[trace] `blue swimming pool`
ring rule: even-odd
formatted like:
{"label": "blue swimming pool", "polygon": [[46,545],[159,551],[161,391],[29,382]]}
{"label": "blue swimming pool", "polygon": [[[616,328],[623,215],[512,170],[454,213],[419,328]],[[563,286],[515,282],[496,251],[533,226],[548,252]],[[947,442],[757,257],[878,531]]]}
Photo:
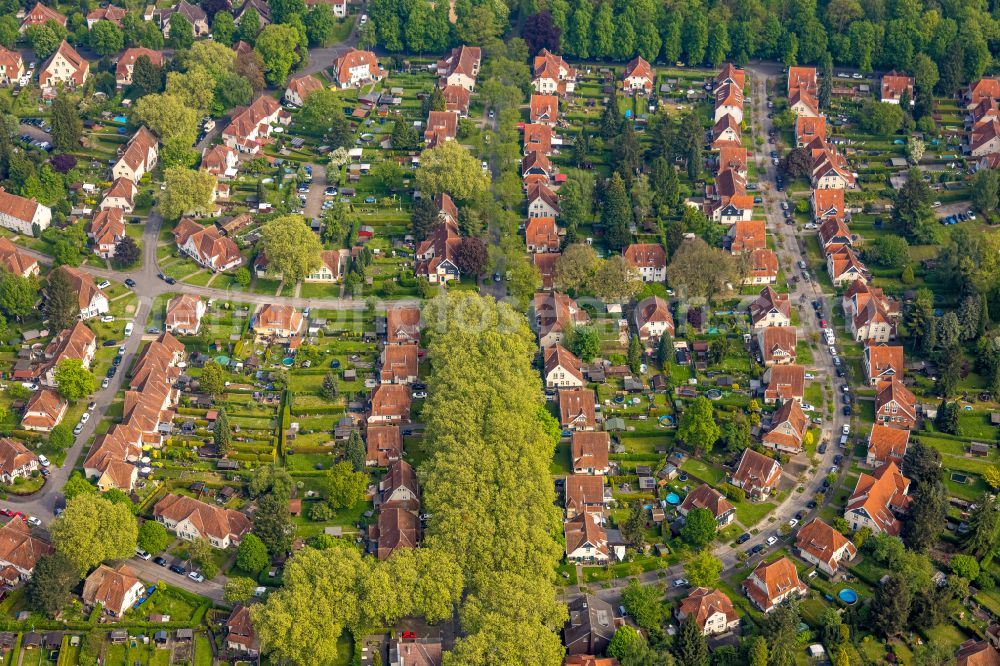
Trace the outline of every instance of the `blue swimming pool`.
{"label": "blue swimming pool", "polygon": [[679,495],[675,493],[671,492],[665,498],[667,503],[671,505],[677,505],[680,503],[681,499]]}
{"label": "blue swimming pool", "polygon": [[855,604],[858,600],[858,595],[856,591],[850,588],[843,588],[838,593],[838,597],[844,602],[848,604]]}
{"label": "blue swimming pool", "polygon": [[123,115],[119,115],[114,117],[114,121],[118,123],[122,123],[123,124],[127,122],[127,118]]}

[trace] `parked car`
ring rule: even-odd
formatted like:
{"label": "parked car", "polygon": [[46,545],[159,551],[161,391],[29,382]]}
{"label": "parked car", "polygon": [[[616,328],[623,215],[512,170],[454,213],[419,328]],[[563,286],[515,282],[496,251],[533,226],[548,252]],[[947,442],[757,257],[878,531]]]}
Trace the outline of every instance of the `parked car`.
{"label": "parked car", "polygon": [[689,585],[689,581],[684,578],[680,578],[673,581],[673,587],[684,587]]}
{"label": "parked car", "polygon": [[182,566],[178,564],[173,564],[168,567],[171,571],[180,575],[183,575],[187,573],[186,569]]}
{"label": "parked car", "polygon": [[205,579],[204,576],[200,573],[196,571],[192,571],[187,575],[190,579],[198,583],[202,583]]}
{"label": "parked car", "polygon": [[766,539],[766,542],[767,546],[772,546],[777,543],[778,539],[774,536],[771,536]]}
{"label": "parked car", "polygon": [[136,556],[143,560],[147,561],[151,559],[151,555],[144,550],[140,548],[135,549]]}
{"label": "parked car", "polygon": [[158,556],[153,559],[153,562],[162,567],[167,565],[167,561],[164,557],[160,556]]}
{"label": "parked car", "polygon": [[30,515],[27,519],[28,524],[34,527],[39,527],[42,525],[42,521],[38,518]]}
{"label": "parked car", "polygon": [[40,454],[36,457],[38,457],[38,462],[44,467],[48,467],[50,464],[50,462],[45,455],[41,454]]}
{"label": "parked car", "polygon": [[114,320],[114,316],[110,315],[104,315],[100,318],[103,323],[107,323],[115,321]]}
{"label": "parked car", "polygon": [[98,288],[103,289],[107,288],[111,286],[111,284],[108,280],[104,280],[98,284]]}
{"label": "parked car", "polygon": [[747,531],[746,533],[741,534],[741,536],[737,538],[736,543],[738,544],[742,544],[750,540],[751,536]]}

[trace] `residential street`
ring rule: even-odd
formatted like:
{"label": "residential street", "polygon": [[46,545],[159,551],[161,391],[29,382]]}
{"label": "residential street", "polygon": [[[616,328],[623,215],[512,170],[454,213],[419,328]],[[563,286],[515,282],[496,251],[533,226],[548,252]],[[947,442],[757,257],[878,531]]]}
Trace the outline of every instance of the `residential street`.
{"label": "residential street", "polygon": [[[833,419],[825,422],[819,442],[829,438],[830,443],[825,454],[816,456],[820,462],[798,486],[804,487],[804,493],[790,492],[783,502],[771,511],[766,522],[754,526],[759,531],[737,549],[723,543],[712,553],[722,561],[726,577],[741,567],[748,573],[774,549],[794,544],[794,530],[786,537],[781,536],[779,528],[801,510],[806,513],[798,526],[808,522],[818,510],[808,511],[804,506],[822,487],[823,480],[833,465],[834,455],[843,452],[836,445],[843,425],[848,422],[835,402]],[[787,197],[773,189],[778,168],[769,161],[768,150],[754,150],[761,194],[769,233],[781,238],[779,260],[791,254],[791,265],[783,261],[786,276],[801,274],[796,264],[806,258],[795,226],[785,224],[779,203]],[[767,116],[765,79],[773,91],[781,73],[780,65],[747,66],[752,78],[752,95],[753,113],[750,119],[754,135],[761,137],[764,147],[772,122]],[[790,292],[793,307],[799,308],[799,338],[811,341],[815,335],[822,337],[818,320],[810,304],[813,299],[823,299],[826,315],[831,313],[831,296],[823,294],[814,279],[808,282],[800,279]],[[823,345],[814,345],[815,377],[831,389],[829,393],[835,401],[839,394],[831,356]],[[688,593],[688,587],[671,587],[671,581],[683,576],[683,565],[676,565],[667,569],[642,573],[636,577],[645,584],[665,583],[668,596],[682,596]],[[629,577],[614,580],[611,587],[605,588],[598,584],[587,585],[588,591],[616,607],[620,602],[621,588],[628,584]],[[740,564],[738,555],[765,541],[775,535],[780,541],[773,547],[766,547],[757,555]],[[561,590],[564,599],[569,600],[581,594],[579,586],[567,586]]]}

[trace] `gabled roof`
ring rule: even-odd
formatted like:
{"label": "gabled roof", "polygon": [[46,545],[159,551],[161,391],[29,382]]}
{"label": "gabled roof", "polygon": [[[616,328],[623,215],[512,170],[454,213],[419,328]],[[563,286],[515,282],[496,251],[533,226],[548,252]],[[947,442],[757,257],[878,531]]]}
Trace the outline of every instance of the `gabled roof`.
{"label": "gabled roof", "polygon": [[775,278],[778,272],[778,261],[777,256],[772,250],[765,248],[760,248],[753,250],[750,254],[748,268],[751,277],[762,278],[762,277]]}
{"label": "gabled roof", "polygon": [[[852,234],[844,221],[840,218],[833,217],[828,219],[820,225],[819,232],[819,236],[823,249],[829,251],[835,251],[834,246],[852,245]],[[860,281],[855,281],[851,284],[858,284],[863,283]]]}
{"label": "gabled roof", "polygon": [[533,94],[530,99],[530,122],[535,123],[540,122],[555,123],[558,119],[558,97],[554,95],[547,95]]}
{"label": "gabled roof", "polygon": [[696,508],[702,508],[711,511],[713,516],[717,519],[728,512],[735,509],[734,505],[720,492],[703,482],[684,497],[680,505],[681,512],[687,513]]}
{"label": "gabled roof", "polygon": [[382,381],[403,381],[410,377],[416,377],[418,373],[418,349],[416,344],[401,344],[397,345],[385,345],[381,357],[381,363],[380,376]]}
{"label": "gabled roof", "polygon": [[747,155],[747,149],[740,145],[722,145],[719,150],[718,167],[717,174],[729,169],[741,173],[746,171],[748,162]]}
{"label": "gabled roof", "polygon": [[791,308],[789,299],[787,294],[780,294],[769,286],[761,290],[759,297],[752,302],[749,307],[752,322],[755,324],[773,311],[781,314],[788,320],[791,316]]}
{"label": "gabled roof", "polygon": [[8,192],[2,187],[0,187],[0,212],[7,215],[30,224],[33,220],[37,209],[40,205],[37,200],[27,198]]}
{"label": "gabled roof", "polygon": [[[547,49],[543,49],[535,57],[533,61],[533,80],[544,79],[550,79],[559,82],[565,79],[575,79],[577,72],[560,56],[552,53]],[[564,83],[559,86],[564,90]]]}
{"label": "gabled roof", "polygon": [[426,142],[432,147],[446,140],[454,139],[457,137],[458,125],[458,113],[454,111],[429,111],[428,118],[424,134]]}
{"label": "gabled roof", "polygon": [[818,85],[817,80],[817,72],[815,67],[806,67],[794,66],[789,68],[787,83],[787,88],[789,95],[796,90],[804,89],[814,94],[817,92]]}
{"label": "gabled roof", "polygon": [[535,182],[528,184],[528,193],[527,198],[529,207],[536,199],[540,199],[553,209],[558,213],[560,209],[558,197],[554,192],[543,183]]}
{"label": "gabled roof", "polygon": [[60,394],[50,388],[43,388],[32,394],[25,408],[24,416],[21,423],[23,427],[32,426],[32,427],[49,429],[55,426],[68,403]]}
{"label": "gabled roof", "polygon": [[902,378],[904,371],[904,350],[901,345],[869,344],[864,349],[865,366],[870,379],[879,378],[885,379],[892,377]]}
{"label": "gabled roof", "polygon": [[838,567],[837,553],[844,549],[850,558],[856,554],[856,548],[845,536],[820,519],[815,518],[799,530],[796,539],[796,547],[810,554],[818,560],[827,564],[832,570],[836,571]]}
{"label": "gabled roof", "polygon": [[780,478],[782,467],[776,460],[749,448],[745,449],[733,478],[734,482],[745,489],[769,489],[774,487]]}
{"label": "gabled roof", "polygon": [[[726,130],[731,130],[735,133],[737,137],[741,137],[741,131],[740,126],[735,117],[730,114],[725,114],[713,125],[712,132],[713,141],[718,141]],[[738,143],[733,145],[739,145]]]}
{"label": "gabled roof", "polygon": [[568,556],[581,547],[588,546],[592,547],[597,554],[607,557],[609,553],[607,533],[600,523],[600,517],[587,512],[581,512],[576,517],[564,521],[565,551]]}
{"label": "gabled roof", "polygon": [[786,556],[769,563],[762,563],[757,566],[750,577],[742,583],[748,593],[761,608],[767,610],[774,606],[781,596],[793,589],[797,589],[801,593],[808,589],[799,579],[797,570],[791,560]]}
{"label": "gabled roof", "polygon": [[[787,450],[801,450],[803,440],[809,421],[798,401],[788,400],[781,405],[772,416],[771,427],[762,439],[764,443]],[[786,432],[786,424],[792,432]],[[771,328],[766,330],[784,330]]]}
{"label": "gabled roof", "polygon": [[223,135],[233,137],[236,141],[243,142],[248,141],[250,136],[255,129],[276,114],[284,113],[281,108],[279,102],[272,97],[265,95],[257,97],[248,107],[237,107],[234,111],[230,123],[223,131]]}
{"label": "gabled roof", "polygon": [[558,343],[544,349],[543,355],[544,359],[544,373],[546,376],[552,371],[559,367],[566,371],[582,383],[584,381],[581,369],[583,365],[579,358],[578,358],[568,350]]}
{"label": "gabled roof", "polygon": [[609,453],[610,441],[608,432],[588,431],[574,431],[571,440],[571,453],[572,469],[587,468],[598,470],[607,469],[609,464]]}
{"label": "gabled roof", "polygon": [[[70,77],[76,85],[82,85],[89,70],[89,62],[77,53],[75,49],[63,40],[57,50],[45,62],[42,66],[40,71],[44,77],[52,62],[57,56],[61,56],[74,69]],[[45,79],[47,82],[48,78],[46,75]]]}
{"label": "gabled roof", "polygon": [[816,137],[826,140],[827,125],[825,116],[811,116],[801,115],[796,117],[796,124],[795,128],[797,141],[805,143]]}
{"label": "gabled roof", "polygon": [[977,641],[973,639],[969,639],[961,644],[956,654],[956,666],[1000,666],[1000,653],[992,646],[988,640]]}
{"label": "gabled roof", "polygon": [[452,49],[450,53],[437,62],[438,74],[446,78],[456,73],[475,79],[478,73],[481,60],[481,48],[463,45]]}
{"label": "gabled roof", "polygon": [[0,438],[0,473],[11,475],[17,470],[22,467],[37,459],[36,455],[30,451],[19,441],[9,438]]}
{"label": "gabled roof", "polygon": [[114,244],[125,236],[125,226],[122,208],[105,208],[96,213],[88,226],[88,233],[94,238],[95,244],[100,245]]}
{"label": "gabled roof", "polygon": [[849,273],[856,273],[863,276],[866,272],[866,267],[856,256],[851,247],[847,246],[841,246],[829,254],[830,261],[832,266],[831,278],[836,279]]}
{"label": "gabled roof", "polygon": [[87,15],[87,20],[92,21],[107,20],[121,27],[121,22],[127,13],[126,9],[112,5],[108,5],[104,7],[99,7],[91,11]]}
{"label": "gabled roof", "polygon": [[42,25],[51,20],[65,27],[67,23],[67,18],[57,11],[39,2],[34,5],[34,6],[25,16],[21,26]]}
{"label": "gabled roof", "polygon": [[421,317],[421,311],[418,307],[394,306],[387,309],[386,316],[386,341],[393,344],[419,342],[421,327],[420,321]]}
{"label": "gabled roof", "polygon": [[764,220],[737,220],[729,232],[729,234],[732,240],[730,248],[732,253],[736,253],[750,251],[766,247],[766,229]]}
{"label": "gabled roof", "polygon": [[370,74],[372,78],[383,75],[384,71],[379,66],[378,59],[374,53],[370,51],[364,51],[352,48],[337,58],[334,64],[334,69],[341,84],[345,84],[351,80],[351,69],[368,65]]}
{"label": "gabled roof", "polygon": [[446,85],[441,90],[446,103],[446,110],[450,111],[454,111],[464,115],[468,113],[471,96],[470,91],[465,87],[458,85]]}
{"label": "gabled roof", "polygon": [[538,123],[531,123],[524,126],[524,131],[523,142],[525,151],[536,150],[547,154],[552,151],[552,144],[553,130],[550,125]]}
{"label": "gabled roof", "polygon": [[269,304],[263,305],[257,315],[255,327],[260,328],[288,330],[295,332],[300,331],[303,321],[302,314],[294,307],[290,305],[278,304]]}
{"label": "gabled roof", "polygon": [[881,464],[894,460],[901,463],[907,449],[910,430],[874,423],[868,441],[868,455],[874,456],[875,461]]}
{"label": "gabled roof", "polygon": [[667,303],[663,298],[657,295],[652,295],[637,304],[635,311],[635,317],[637,328],[641,331],[647,325],[651,323],[659,323],[666,322],[668,330],[672,333],[674,329],[674,324],[672,316]]}
{"label": "gabled roof", "polygon": [[180,247],[187,244],[189,240],[194,244],[195,251],[203,263],[208,263],[215,267],[221,267],[242,259],[239,249],[233,240],[225,235],[215,226],[203,227],[189,218],[184,218],[173,231],[177,246]]}
{"label": "gabled roof", "polygon": [[832,217],[843,218],[845,211],[845,191],[840,188],[813,189],[813,206],[814,212],[817,217]]}
{"label": "gabled roof", "polygon": [[793,107],[801,103],[807,107],[812,113],[817,115],[820,113],[818,100],[809,91],[800,89],[793,92],[789,95],[789,106]]}
{"label": "gabled roof", "polygon": [[16,245],[6,238],[0,238],[0,267],[14,274],[23,275],[34,270],[38,265],[37,260],[20,250]]}
{"label": "gabled roof", "polygon": [[401,384],[381,384],[372,391],[370,398],[370,415],[374,417],[396,417],[404,420],[409,418],[411,403],[411,397],[409,387]]}
{"label": "gabled roof", "polygon": [[604,477],[599,475],[572,474],[566,477],[565,490],[565,504],[568,512],[581,513],[598,509],[604,505]]}
{"label": "gabled roof", "polygon": [[695,622],[699,629],[704,630],[706,621],[718,612],[726,616],[726,626],[737,621],[738,617],[734,609],[732,601],[720,589],[711,589],[704,587],[698,587],[693,590],[680,603],[677,609],[678,618],[683,620],[690,616],[694,616]]}
{"label": "gabled roof", "polygon": [[287,90],[293,92],[304,102],[313,91],[322,90],[324,86],[318,79],[310,75],[302,75],[291,78],[288,83]]}
{"label": "gabled roof", "polygon": [[132,568],[123,563],[114,568],[102,564],[92,573],[87,578],[83,586],[82,599],[88,605],[101,604],[104,608],[113,610],[116,614],[123,611],[129,591],[136,586],[143,585]]}
{"label": "gabled roof", "polygon": [[190,520],[202,535],[210,536],[223,541],[227,538],[238,541],[250,530],[250,520],[240,512],[205,503],[184,495],[174,494],[167,494],[164,498],[157,502],[153,511],[155,517],[163,517],[172,522]]}
{"label": "gabled roof", "polygon": [[0,47],[0,68],[2,68],[8,78],[16,77],[23,69],[23,60],[19,52]]}
{"label": "gabled roof", "polygon": [[764,361],[772,361],[781,356],[789,355],[796,356],[797,334],[796,328],[788,326],[786,327],[767,327],[761,330],[758,335],[758,342]]}
{"label": "gabled roof", "polygon": [[907,495],[910,482],[901,472],[895,462],[890,461],[877,469],[873,475],[861,473],[852,494],[847,503],[846,512],[862,512],[878,525],[881,530],[891,535],[899,535],[901,524],[894,512],[905,511],[912,499]]}
{"label": "gabled roof", "polygon": [[745,86],[745,71],[739,68],[735,65],[731,63],[725,63],[715,78],[715,87],[717,88],[728,83],[734,83],[741,89]]}
{"label": "gabled roof", "polygon": [[570,326],[586,322],[589,318],[585,311],[580,308],[572,298],[564,294],[556,292],[537,292],[532,303],[538,327],[539,338],[543,338],[553,332],[558,333],[564,332]]}
{"label": "gabled roof", "polygon": [[743,87],[732,83],[728,83],[716,88],[715,93],[715,109],[725,106],[730,106],[742,108],[744,103]]}
{"label": "gabled roof", "polygon": [[647,83],[646,87],[652,87],[653,71],[648,61],[638,56],[625,65],[624,76],[625,79],[632,78],[645,78],[650,80]]}
{"label": "gabled roof", "polygon": [[904,91],[907,91],[912,101],[915,78],[895,71],[891,71],[883,75],[881,82],[881,101],[894,100],[899,102]]}
{"label": "gabled roof", "polygon": [[553,217],[540,216],[529,218],[526,225],[525,232],[525,237],[526,245],[536,247],[544,247],[554,251],[559,249],[560,244],[557,226]]}
{"label": "gabled roof", "polygon": [[165,323],[173,327],[193,328],[200,322],[199,311],[204,312],[203,303],[200,296],[192,294],[181,294],[169,300],[166,307]]}
{"label": "gabled roof", "polygon": [[792,364],[775,366],[768,369],[769,377],[766,392],[768,397],[786,400],[793,399],[801,399],[804,393],[804,366]]}
{"label": "gabled roof", "polygon": [[596,428],[595,396],[593,391],[585,388],[580,389],[563,389],[559,391],[559,401],[561,424],[565,427],[574,426],[578,428]]}
{"label": "gabled roof", "polygon": [[52,545],[41,539],[32,536],[30,527],[22,520],[15,518],[10,520],[0,528],[0,562],[10,563],[21,570],[29,572],[33,570],[39,558],[44,555],[48,555],[54,552]]}
{"label": "gabled roof", "polygon": [[890,403],[895,402],[902,416],[906,416],[912,420],[916,420],[915,402],[915,398],[911,392],[904,386],[901,380],[894,378],[889,381],[882,382],[877,389],[876,400],[876,413]]}
{"label": "gabled roof", "polygon": [[[69,279],[75,290],[78,294],[78,304],[81,309],[89,307],[95,298],[104,294],[96,285],[92,277],[88,274],[76,268],[66,265],[61,265],[52,272],[59,271],[64,273]],[[51,272],[49,279],[51,281]]]}
{"label": "gabled roof", "polygon": [[623,256],[628,263],[637,268],[644,268],[663,269],[666,265],[666,253],[662,245],[655,243],[634,243],[627,246],[623,251]]}
{"label": "gabled roof", "polygon": [[136,186],[132,181],[124,177],[119,177],[114,180],[111,187],[104,198],[119,198],[123,199],[130,205],[134,205],[134,197],[136,193]]}
{"label": "gabled roof", "polygon": [[162,51],[158,51],[143,47],[132,47],[125,50],[119,57],[116,63],[116,78],[123,79],[129,76],[128,66],[133,68],[137,61],[140,57],[145,56],[150,60],[151,64],[157,67],[162,67],[164,62],[164,55]]}

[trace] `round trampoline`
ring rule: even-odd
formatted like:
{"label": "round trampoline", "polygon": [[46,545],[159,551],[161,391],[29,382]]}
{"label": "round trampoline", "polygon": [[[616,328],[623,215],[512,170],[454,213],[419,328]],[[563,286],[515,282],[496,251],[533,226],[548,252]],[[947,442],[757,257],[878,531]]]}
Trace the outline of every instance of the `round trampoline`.
{"label": "round trampoline", "polygon": [[294,359],[291,357],[285,357],[282,361],[282,365],[283,365],[287,367],[291,367],[294,363]]}
{"label": "round trampoline", "polygon": [[717,400],[722,397],[722,393],[717,389],[711,389],[706,392],[707,397],[712,400]]}
{"label": "round trampoline", "polygon": [[680,504],[681,498],[677,493],[672,492],[667,495],[665,499],[668,504],[672,505],[676,505]]}
{"label": "round trampoline", "polygon": [[838,597],[845,603],[850,605],[856,603],[858,600],[858,595],[856,591],[850,588],[842,588],[838,593]]}
{"label": "round trampoline", "polygon": [[219,355],[214,359],[219,365],[226,366],[230,363],[230,357],[223,355]]}

